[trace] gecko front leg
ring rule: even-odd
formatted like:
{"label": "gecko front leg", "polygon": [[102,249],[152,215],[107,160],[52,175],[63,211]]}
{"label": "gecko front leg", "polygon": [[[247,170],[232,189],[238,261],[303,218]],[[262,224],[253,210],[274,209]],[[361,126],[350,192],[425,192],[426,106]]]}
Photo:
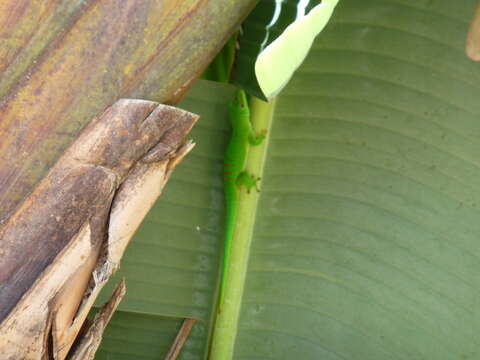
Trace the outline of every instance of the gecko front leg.
{"label": "gecko front leg", "polygon": [[236,182],[236,186],[240,188],[240,187],[245,186],[247,190],[247,193],[250,193],[251,188],[255,188],[258,192],[260,191],[258,187],[258,182],[261,178],[260,177],[256,177],[249,173],[245,171],[241,173],[237,176]]}

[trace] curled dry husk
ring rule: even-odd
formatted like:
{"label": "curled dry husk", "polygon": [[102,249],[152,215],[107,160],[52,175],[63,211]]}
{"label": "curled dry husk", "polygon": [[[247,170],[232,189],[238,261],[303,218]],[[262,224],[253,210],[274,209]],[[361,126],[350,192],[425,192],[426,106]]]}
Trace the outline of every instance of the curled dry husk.
{"label": "curled dry husk", "polygon": [[149,101],[121,99],[90,123],[26,200],[0,229],[0,359],[92,359],[105,324],[124,293],[124,285],[120,286],[94,322],[87,327],[86,317],[98,293],[118,266],[124,251],[133,234],[161,192],[173,169],[193,146],[192,142],[185,142],[185,138],[198,117],[186,111]]}

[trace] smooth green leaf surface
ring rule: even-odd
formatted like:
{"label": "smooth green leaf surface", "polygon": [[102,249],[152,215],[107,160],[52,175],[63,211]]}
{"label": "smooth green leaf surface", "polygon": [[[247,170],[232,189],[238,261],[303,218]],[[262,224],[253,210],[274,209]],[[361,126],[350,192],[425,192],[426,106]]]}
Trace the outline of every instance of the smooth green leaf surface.
{"label": "smooth green leaf surface", "polygon": [[466,58],[463,45],[475,2],[375,0],[366,1],[344,0],[339,3],[331,23],[316,43],[305,63],[277,100],[269,156],[266,166],[235,351],[235,359],[478,359],[480,355],[477,338],[480,328],[478,282],[480,274],[479,207],[480,193],[480,107],[479,66]]}

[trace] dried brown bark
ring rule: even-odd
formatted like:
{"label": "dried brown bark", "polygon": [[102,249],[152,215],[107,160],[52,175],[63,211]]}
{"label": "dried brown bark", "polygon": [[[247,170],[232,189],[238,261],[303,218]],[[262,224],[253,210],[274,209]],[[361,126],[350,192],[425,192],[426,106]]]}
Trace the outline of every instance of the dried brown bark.
{"label": "dried brown bark", "polygon": [[182,110],[148,101],[121,99],[91,122],[14,214],[0,228],[0,353],[4,359],[38,359],[45,358],[64,359],[83,325],[89,310],[100,290],[117,267],[130,238],[160,193],[173,169],[193,145],[184,139],[198,117]]}

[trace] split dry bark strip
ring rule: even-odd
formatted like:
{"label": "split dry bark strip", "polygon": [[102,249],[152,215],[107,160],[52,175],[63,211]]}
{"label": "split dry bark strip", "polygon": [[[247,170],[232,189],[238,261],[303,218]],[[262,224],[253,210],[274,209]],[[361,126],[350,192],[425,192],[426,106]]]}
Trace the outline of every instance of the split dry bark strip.
{"label": "split dry bark strip", "polygon": [[115,289],[110,299],[98,312],[85,334],[77,343],[74,347],[71,352],[70,360],[93,360],[101,342],[103,333],[112,316],[126,292],[125,282],[123,280]]}
{"label": "split dry bark strip", "polygon": [[118,101],[90,123],[21,206],[0,228],[0,350],[3,359],[65,359],[100,290],[117,267],[129,240],[160,193],[173,169],[194,144],[184,141],[186,136],[198,117],[183,110],[149,101],[124,99]]}
{"label": "split dry bark strip", "polygon": [[165,358],[165,360],[176,360],[182,349],[194,325],[197,320],[193,318],[186,318],[183,322],[182,326],[177,335],[171,347],[169,352]]}

